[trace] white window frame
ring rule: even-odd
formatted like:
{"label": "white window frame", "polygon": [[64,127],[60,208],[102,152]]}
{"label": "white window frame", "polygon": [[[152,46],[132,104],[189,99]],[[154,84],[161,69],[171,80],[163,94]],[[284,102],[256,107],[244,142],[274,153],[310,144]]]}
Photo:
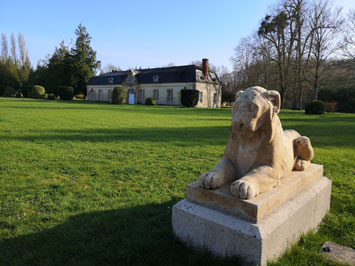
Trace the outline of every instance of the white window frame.
{"label": "white window frame", "polygon": [[199,102],[202,103],[203,101],[203,92],[199,91]]}
{"label": "white window frame", "polygon": [[140,101],[143,102],[145,101],[145,91],[144,90],[140,90]]}
{"label": "white window frame", "polygon": [[103,101],[103,91],[101,88],[98,93],[98,99],[99,101]]}
{"label": "white window frame", "polygon": [[167,101],[168,103],[172,103],[173,101],[173,89],[168,89],[167,92]]}
{"label": "white window frame", "polygon": [[153,92],[153,98],[156,100],[154,101],[159,101],[159,90],[158,89],[154,89]]}
{"label": "white window frame", "polygon": [[153,82],[159,82],[159,76],[158,75],[154,75],[153,78]]}

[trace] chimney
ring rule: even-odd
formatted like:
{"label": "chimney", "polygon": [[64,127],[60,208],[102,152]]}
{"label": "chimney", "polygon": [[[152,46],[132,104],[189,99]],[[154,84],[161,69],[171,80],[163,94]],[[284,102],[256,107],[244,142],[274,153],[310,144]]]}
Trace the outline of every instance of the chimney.
{"label": "chimney", "polygon": [[208,59],[204,58],[203,60],[202,58],[202,69],[204,76],[207,81],[208,78],[209,67],[208,64]]}

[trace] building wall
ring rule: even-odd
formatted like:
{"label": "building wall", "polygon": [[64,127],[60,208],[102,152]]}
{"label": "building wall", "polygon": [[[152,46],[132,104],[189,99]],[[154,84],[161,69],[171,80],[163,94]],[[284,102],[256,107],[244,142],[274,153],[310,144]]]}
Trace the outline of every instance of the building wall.
{"label": "building wall", "polygon": [[221,85],[217,84],[207,83],[198,82],[200,83],[196,83],[196,90],[197,90],[202,93],[202,100],[200,97],[197,107],[209,107],[220,108],[221,106]]}
{"label": "building wall", "polygon": [[[198,101],[197,107],[214,107],[219,108],[221,101],[221,92],[220,85],[216,84],[204,83],[197,83],[192,82],[188,83],[160,83],[144,84],[140,84],[136,86],[130,86],[126,88],[129,92],[135,92],[135,103],[144,104],[145,98],[154,98],[154,90],[159,90],[159,99],[157,100],[157,104],[168,105],[181,105],[181,89],[195,89],[202,93],[202,101]],[[117,85],[88,85],[87,90],[87,100],[92,101],[98,101],[111,102],[111,97],[113,88]],[[172,101],[168,103],[168,90],[172,90],[173,94]],[[144,91],[144,100],[142,101],[140,97],[142,91]],[[102,95],[103,97],[99,100],[100,91],[102,91]],[[214,97],[216,98],[214,103]]]}
{"label": "building wall", "polygon": [[[193,89],[194,87],[194,83],[190,82],[192,83],[173,83],[141,84],[139,85],[139,89],[138,96],[140,96],[140,91],[144,90],[145,99],[148,98],[154,98],[154,90],[158,90],[159,92],[159,98],[156,102],[158,103],[156,104],[171,105],[181,105],[180,97],[181,95],[180,91],[185,88],[188,89]],[[172,90],[173,92],[172,102],[168,102],[168,90]],[[138,103],[144,103],[144,101],[141,101],[140,97],[138,99]]]}
{"label": "building wall", "polygon": [[[115,86],[111,85],[88,85],[87,88],[87,100],[92,101],[96,101],[111,102],[111,99],[112,91]],[[102,91],[103,95],[102,99],[99,99],[99,94],[100,90]],[[95,93],[91,94],[92,90]]]}

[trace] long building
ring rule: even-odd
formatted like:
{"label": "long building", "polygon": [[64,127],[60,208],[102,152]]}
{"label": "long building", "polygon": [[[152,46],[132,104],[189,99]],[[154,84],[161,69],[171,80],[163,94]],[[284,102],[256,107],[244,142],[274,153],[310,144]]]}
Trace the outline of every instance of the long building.
{"label": "long building", "polygon": [[87,100],[92,101],[100,101],[111,102],[112,91],[115,86],[122,85],[127,91],[128,96],[127,101],[130,104],[144,104],[146,98],[154,98],[157,104],[166,105],[181,105],[181,90],[187,89],[199,91],[199,99],[197,107],[213,107],[220,108],[222,94],[220,81],[216,73],[209,71],[208,63],[208,59],[202,59],[202,67],[194,65],[189,65],[168,67],[145,69],[122,71],[115,71],[90,78],[87,87]]}

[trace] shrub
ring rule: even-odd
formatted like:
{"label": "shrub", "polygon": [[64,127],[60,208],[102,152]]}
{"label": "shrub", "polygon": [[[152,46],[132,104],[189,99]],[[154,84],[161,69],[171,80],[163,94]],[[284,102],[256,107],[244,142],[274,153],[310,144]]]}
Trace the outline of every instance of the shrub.
{"label": "shrub", "polygon": [[24,95],[20,92],[17,92],[16,94],[16,98],[22,98],[23,96]]}
{"label": "shrub", "polygon": [[223,92],[222,93],[222,102],[229,103],[227,104],[232,104],[235,100],[235,93],[229,91],[225,91]]}
{"label": "shrub", "polygon": [[74,98],[79,99],[85,99],[85,95],[81,93],[74,96],[76,97]]}
{"label": "shrub", "polygon": [[191,90],[183,89],[185,90],[181,90],[181,101],[182,105],[186,106],[187,107],[192,107],[196,106],[198,102],[199,92],[198,90]]}
{"label": "shrub", "polygon": [[124,87],[122,86],[117,86],[113,89],[112,94],[112,103],[115,104],[125,104],[127,101],[127,93]]}
{"label": "shrub", "polygon": [[350,113],[355,113],[355,88],[351,86],[346,86],[348,87],[343,87],[338,90],[337,91],[336,95],[335,100],[337,103],[337,111],[341,112]]}
{"label": "shrub", "polygon": [[55,94],[48,94],[47,99],[50,100],[55,100],[56,97]]}
{"label": "shrub", "polygon": [[20,87],[20,90],[24,98],[31,98],[32,96],[32,87],[30,86],[24,86]]}
{"label": "shrub", "polygon": [[316,100],[318,101],[313,101],[307,104],[306,103],[305,109],[305,113],[308,114],[323,114],[325,111],[325,105],[323,101],[322,101]]}
{"label": "shrub", "polygon": [[154,98],[146,98],[145,100],[145,104],[148,105],[156,105],[156,102]]}
{"label": "shrub", "polygon": [[73,87],[69,86],[58,86],[57,89],[57,91],[59,95],[61,100],[72,100],[74,96],[74,91]]}
{"label": "shrub", "polygon": [[328,88],[320,90],[318,96],[319,99],[324,101],[331,102],[336,102],[336,111],[340,112],[351,113],[355,113],[355,88],[351,85],[347,86],[345,86],[335,89],[330,89]]}
{"label": "shrub", "polygon": [[6,87],[7,86],[0,86],[0,96],[4,96],[5,91]]}
{"label": "shrub", "polygon": [[335,112],[337,107],[337,103],[335,102],[325,102],[325,106],[326,112]]}
{"label": "shrub", "polygon": [[39,85],[35,85],[32,89],[31,95],[32,93],[31,97],[37,99],[43,99],[45,96],[45,88]]}
{"label": "shrub", "polygon": [[7,97],[11,97],[15,96],[16,92],[14,88],[12,87],[6,87],[5,91],[4,92],[4,96]]}

